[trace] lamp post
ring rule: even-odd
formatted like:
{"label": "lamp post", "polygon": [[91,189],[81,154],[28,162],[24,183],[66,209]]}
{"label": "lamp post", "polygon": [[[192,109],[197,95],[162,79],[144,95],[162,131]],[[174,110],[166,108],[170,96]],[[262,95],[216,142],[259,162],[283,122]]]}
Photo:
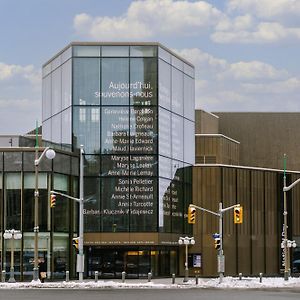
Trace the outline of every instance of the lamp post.
{"label": "lamp post", "polygon": [[8,281],[10,283],[15,283],[16,281],[14,277],[14,241],[15,239],[18,240],[22,238],[22,234],[19,230],[15,230],[13,229],[11,230],[5,230],[4,234],[3,235],[4,239],[11,240],[11,254],[10,273],[10,277]]}
{"label": "lamp post", "polygon": [[35,154],[35,158],[34,162],[35,168],[35,186],[34,197],[35,201],[34,212],[34,261],[33,278],[34,282],[39,280],[38,271],[38,242],[39,222],[39,199],[38,178],[38,167],[40,162],[46,154],[47,158],[53,160],[56,154],[54,150],[47,146],[39,157],[39,153],[38,140],[36,141]]}
{"label": "lamp post", "polygon": [[183,282],[187,282],[188,280],[189,275],[188,264],[188,246],[190,245],[194,245],[195,243],[194,237],[189,237],[185,236],[187,237],[179,237],[178,243],[180,244],[178,245],[185,245],[185,276]]}

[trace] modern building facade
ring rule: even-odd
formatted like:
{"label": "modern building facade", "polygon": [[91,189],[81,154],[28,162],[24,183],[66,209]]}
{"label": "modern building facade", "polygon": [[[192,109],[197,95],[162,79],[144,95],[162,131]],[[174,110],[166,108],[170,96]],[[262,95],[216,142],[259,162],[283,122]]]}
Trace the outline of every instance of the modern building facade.
{"label": "modern building facade", "polygon": [[[28,147],[28,139],[23,145],[24,136],[19,141],[15,135],[13,139],[20,147],[12,147],[8,144],[0,148],[0,230],[1,234],[0,245],[1,270],[5,270],[9,274],[10,268],[12,245],[14,253],[15,280],[32,280],[34,253],[34,214],[35,168],[34,164],[35,156],[35,147]],[[38,257],[44,259],[47,267],[48,277],[53,279],[64,278],[66,269],[72,270],[72,275],[75,276],[74,268],[69,268],[76,263],[70,240],[77,233],[77,206],[72,202],[58,196],[55,209],[50,209],[49,193],[52,189],[78,197],[78,155],[57,149],[55,160],[42,160],[39,166],[39,224]],[[6,230],[20,230],[22,234],[22,239],[13,241],[4,239],[3,234]]]}
{"label": "modern building facade", "polygon": [[119,277],[124,270],[131,277],[143,277],[151,270],[154,276],[163,276],[178,272],[178,240],[179,236],[188,234],[191,230],[186,221],[187,206],[192,200],[192,189],[191,174],[194,161],[194,69],[191,64],[158,43],[72,43],[43,65],[43,139],[55,145],[59,148],[74,150],[84,145],[84,192],[86,201],[84,205],[85,223],[85,231],[84,240],[87,276],[97,269],[104,277]]}

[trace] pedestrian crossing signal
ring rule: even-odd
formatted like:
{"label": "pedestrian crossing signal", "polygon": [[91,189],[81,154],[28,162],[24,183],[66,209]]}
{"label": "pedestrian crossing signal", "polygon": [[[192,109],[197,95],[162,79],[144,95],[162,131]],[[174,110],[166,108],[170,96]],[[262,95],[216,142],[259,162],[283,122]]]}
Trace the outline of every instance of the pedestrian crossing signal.
{"label": "pedestrian crossing signal", "polygon": [[196,218],[196,209],[193,207],[189,207],[188,210],[188,223],[191,224],[195,224]]}
{"label": "pedestrian crossing signal", "polygon": [[50,196],[50,207],[53,208],[56,206],[56,195],[52,194]]}
{"label": "pedestrian crossing signal", "polygon": [[235,207],[234,210],[234,223],[237,224],[242,224],[243,222],[243,209],[240,205],[240,207]]}

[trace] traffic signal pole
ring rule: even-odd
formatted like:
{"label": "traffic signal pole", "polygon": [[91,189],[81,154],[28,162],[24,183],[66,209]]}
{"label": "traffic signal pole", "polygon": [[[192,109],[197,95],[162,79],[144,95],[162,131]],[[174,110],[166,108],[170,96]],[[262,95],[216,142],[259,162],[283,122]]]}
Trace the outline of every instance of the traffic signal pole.
{"label": "traffic signal pole", "polygon": [[225,208],[223,208],[221,201],[219,204],[219,208],[218,212],[215,212],[196,205],[192,204],[189,205],[190,208],[195,208],[205,212],[207,212],[216,216],[219,217],[219,228],[220,244],[220,248],[218,251],[217,263],[218,263],[219,283],[222,283],[222,281],[225,271],[225,258],[223,250],[223,215],[225,212],[237,207],[240,207],[240,204],[233,205],[229,207]]}

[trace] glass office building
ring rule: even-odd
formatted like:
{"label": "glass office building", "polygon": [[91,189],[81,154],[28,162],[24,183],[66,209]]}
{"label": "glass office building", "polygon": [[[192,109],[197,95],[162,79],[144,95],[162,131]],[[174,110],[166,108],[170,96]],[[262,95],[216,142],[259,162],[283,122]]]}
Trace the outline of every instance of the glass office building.
{"label": "glass office building", "polygon": [[178,237],[191,231],[187,223],[187,206],[192,201],[191,176],[191,168],[194,162],[194,69],[191,64],[158,43],[72,43],[43,65],[43,139],[63,149],[76,150],[80,145],[84,146],[84,158],[85,232],[84,241],[86,261],[86,275],[90,276],[96,269],[105,277],[119,277],[122,271],[133,277],[141,277],[152,271],[156,277],[178,272]]}
{"label": "glass office building", "polygon": [[[6,280],[10,275],[11,254],[13,249],[14,257],[15,280],[24,280],[32,280],[33,276],[34,242],[34,211],[35,173],[34,163],[35,157],[35,147],[2,147],[0,151],[0,247],[0,269],[7,272]],[[75,255],[72,249],[71,240],[77,229],[77,206],[71,201],[67,201],[61,197],[57,197],[55,210],[50,208],[49,194],[52,189],[78,197],[78,156],[58,150],[54,160],[43,159],[39,166],[39,211],[38,257],[44,259],[47,267],[48,279],[65,278],[65,270],[71,270],[71,274],[74,276]],[[3,233],[11,229],[20,230],[23,238],[17,240],[5,239]]]}

